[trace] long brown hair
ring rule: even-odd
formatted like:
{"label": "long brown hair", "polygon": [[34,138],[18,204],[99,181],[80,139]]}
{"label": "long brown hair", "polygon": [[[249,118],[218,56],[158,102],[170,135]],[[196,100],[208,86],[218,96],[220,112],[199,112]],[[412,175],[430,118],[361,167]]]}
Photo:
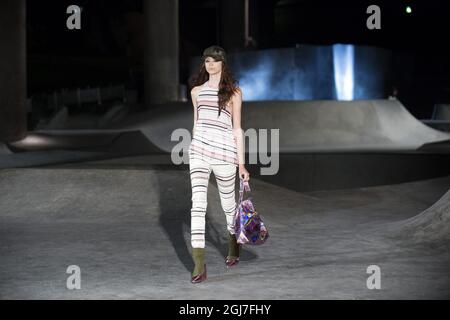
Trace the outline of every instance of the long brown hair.
{"label": "long brown hair", "polygon": [[[219,108],[218,115],[220,115],[222,109],[225,109],[227,104],[228,104],[234,94],[234,93],[238,92],[238,86],[237,82],[234,77],[226,62],[222,60],[222,65],[221,78],[219,83],[218,100]],[[202,61],[198,72],[191,76],[189,80],[189,92],[195,87],[203,84],[209,80],[209,75],[205,67],[205,60],[202,56]]]}

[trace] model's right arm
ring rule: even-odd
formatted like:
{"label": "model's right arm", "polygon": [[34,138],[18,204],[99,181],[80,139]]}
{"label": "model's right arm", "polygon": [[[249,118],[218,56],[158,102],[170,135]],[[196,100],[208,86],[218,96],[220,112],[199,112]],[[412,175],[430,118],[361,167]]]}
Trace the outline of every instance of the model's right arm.
{"label": "model's right arm", "polygon": [[191,91],[191,97],[193,105],[193,111],[194,115],[193,124],[193,133],[194,135],[196,125],[197,117],[197,101],[198,87],[194,87]]}

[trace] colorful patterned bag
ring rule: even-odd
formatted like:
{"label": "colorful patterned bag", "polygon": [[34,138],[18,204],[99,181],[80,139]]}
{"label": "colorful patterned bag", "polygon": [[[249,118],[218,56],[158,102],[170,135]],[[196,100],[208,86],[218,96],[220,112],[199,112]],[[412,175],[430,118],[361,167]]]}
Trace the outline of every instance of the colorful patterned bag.
{"label": "colorful patterned bag", "polygon": [[251,191],[248,182],[240,178],[240,187],[239,194],[240,192],[239,204],[235,214],[235,230],[237,242],[241,244],[258,245],[264,244],[269,236],[268,231],[264,224],[260,215],[255,210],[252,201],[252,197],[243,201],[243,195],[244,191]]}

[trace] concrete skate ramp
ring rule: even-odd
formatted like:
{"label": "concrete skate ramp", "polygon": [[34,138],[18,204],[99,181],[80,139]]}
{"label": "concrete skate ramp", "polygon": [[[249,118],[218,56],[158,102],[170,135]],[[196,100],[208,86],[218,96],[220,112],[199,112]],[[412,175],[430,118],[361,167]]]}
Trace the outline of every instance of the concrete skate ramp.
{"label": "concrete skate ramp", "polygon": [[[450,134],[436,130],[427,126],[411,115],[403,105],[397,100],[366,100],[346,101],[324,100],[312,100],[308,101],[263,101],[243,102],[242,121],[242,127],[245,131],[251,128],[258,129],[279,129],[280,153],[305,152],[358,151],[415,150],[425,144],[446,141],[450,141]],[[168,152],[180,141],[170,142],[171,136],[175,129],[182,128],[192,131],[193,121],[193,109],[191,103],[177,103],[162,106],[144,115],[140,115],[130,118],[119,127],[123,129],[140,129],[152,142],[163,150]],[[270,131],[267,138],[270,142]],[[246,151],[249,146],[246,140]],[[188,145],[190,141],[183,141]]]}
{"label": "concrete skate ramp", "polygon": [[263,128],[280,128],[280,152],[315,151],[392,150],[414,150],[426,143],[439,141],[450,140],[450,134],[441,132],[428,127],[411,115],[399,101],[387,100],[327,101],[272,102],[261,104],[251,103],[245,108],[244,127]]}
{"label": "concrete skate ramp", "polygon": [[[431,250],[427,247],[408,250],[383,238],[371,239],[366,227],[406,219],[428,207],[449,188],[450,177],[406,184],[327,192],[300,193],[254,179],[249,180],[255,205],[272,233],[271,241],[262,246],[243,246],[240,265],[233,269],[224,268],[223,259],[229,251],[226,224],[216,180],[211,177],[208,189],[208,208],[205,231],[208,269],[208,280],[195,288],[190,282],[190,274],[194,266],[191,256],[190,229],[191,186],[189,172],[175,168],[139,167],[124,169],[121,165],[108,167],[92,163],[87,167],[78,167],[77,163],[59,169],[54,167],[0,170],[0,287],[1,299],[186,299],[188,291],[190,299],[240,299],[235,290],[241,285],[247,288],[246,299],[442,299],[450,297],[450,250]],[[81,290],[68,290],[65,284],[67,266],[72,264],[81,266]],[[367,266],[375,264],[381,267],[381,290],[367,290]]]}
{"label": "concrete skate ramp", "polygon": [[8,148],[8,146],[1,142],[0,143],[0,155],[5,155],[14,153]]}
{"label": "concrete skate ramp", "polygon": [[414,243],[440,243],[450,245],[450,188],[439,200],[430,207],[419,214],[409,219],[393,223],[388,226],[385,231],[389,233],[391,238],[395,238]]}

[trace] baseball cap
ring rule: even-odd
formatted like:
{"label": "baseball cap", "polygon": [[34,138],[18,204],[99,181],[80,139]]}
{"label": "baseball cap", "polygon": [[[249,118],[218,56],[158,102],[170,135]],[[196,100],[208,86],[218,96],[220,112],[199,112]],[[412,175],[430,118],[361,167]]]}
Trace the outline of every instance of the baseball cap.
{"label": "baseball cap", "polygon": [[203,52],[202,58],[205,59],[209,56],[210,57],[214,58],[216,60],[222,61],[226,61],[226,54],[225,50],[221,47],[216,45],[214,45],[205,49]]}

